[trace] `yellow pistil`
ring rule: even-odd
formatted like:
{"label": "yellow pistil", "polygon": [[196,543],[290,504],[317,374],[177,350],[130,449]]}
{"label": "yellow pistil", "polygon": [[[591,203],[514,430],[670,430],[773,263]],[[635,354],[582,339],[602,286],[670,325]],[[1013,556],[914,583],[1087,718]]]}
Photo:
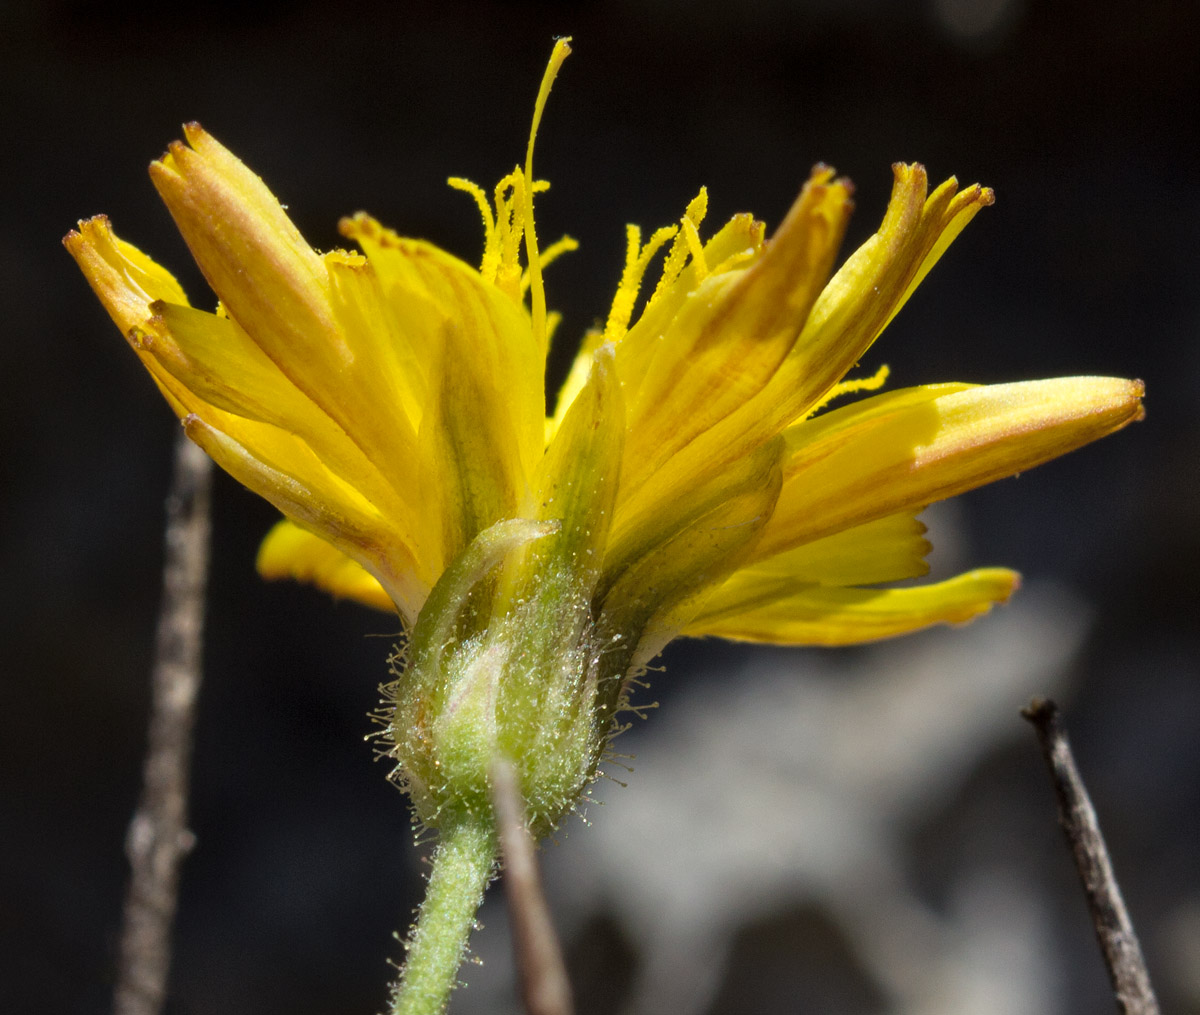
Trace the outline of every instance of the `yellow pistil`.
{"label": "yellow pistil", "polygon": [[[544,350],[548,347],[548,336],[546,322],[546,303],[533,215],[533,194],[535,188],[530,187],[524,195],[526,249],[531,286],[533,335],[539,347]],[[526,153],[524,177],[528,182],[533,180],[533,155],[535,139],[552,85],[562,64],[570,53],[569,38],[560,38],[555,44],[538,93]]]}

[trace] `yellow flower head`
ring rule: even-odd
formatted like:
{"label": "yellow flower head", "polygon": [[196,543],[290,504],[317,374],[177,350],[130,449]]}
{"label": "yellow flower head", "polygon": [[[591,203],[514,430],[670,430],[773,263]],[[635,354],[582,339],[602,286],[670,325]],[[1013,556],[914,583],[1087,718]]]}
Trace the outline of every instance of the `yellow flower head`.
{"label": "yellow flower head", "polygon": [[172,276],[93,217],[64,242],[191,436],[225,469],[287,516],[265,540],[258,565],[266,577],[292,576],[399,614],[412,639],[395,690],[391,745],[422,819],[436,825],[449,811],[486,805],[487,759],[499,752],[518,760],[532,815],[546,825],[561,817],[593,772],[629,678],[677,634],[793,644],[849,644],[969,619],[1010,595],[1018,576],[989,568],[926,586],[882,587],[926,573],[924,528],[915,518],[925,505],[1036,465],[1140,419],[1141,383],[1114,378],[1073,378],[981,387],[957,382],[896,390],[825,411],[835,396],[880,388],[887,374],[844,380],[965,224],[994,197],[988,189],[947,181],[930,192],[921,165],[899,165],[881,229],[833,272],[852,204],[850,183],[818,165],[771,239],[750,215],[738,215],[713,233],[703,229],[707,199],[703,190],[676,224],[644,238],[630,225],[625,266],[604,329],[589,333],[548,419],[543,390],[552,315],[546,314],[542,270],[571,240],[540,250],[534,233],[532,143],[552,79],[569,49],[559,42],[542,85],[525,162],[488,194],[469,182],[450,180],[478,202],[486,232],[479,270],[426,242],[402,237],[361,213],[339,224],[361,252],[314,252],[261,180],[196,124],[151,167],[151,177],[220,303],[215,314],[193,308]]}

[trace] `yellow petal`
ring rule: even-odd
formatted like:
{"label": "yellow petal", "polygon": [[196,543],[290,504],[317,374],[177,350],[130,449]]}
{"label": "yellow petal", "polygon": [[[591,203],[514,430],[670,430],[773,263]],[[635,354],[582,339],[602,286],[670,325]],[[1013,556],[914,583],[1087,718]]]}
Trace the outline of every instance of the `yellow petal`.
{"label": "yellow petal", "polygon": [[[668,257],[663,276],[637,321],[617,345],[617,365],[625,388],[627,404],[639,398],[641,381],[649,374],[649,366],[667,341],[666,334],[675,316],[705,278],[695,260],[681,267],[671,265],[672,258]],[[735,216],[703,245],[703,263],[712,266],[708,275],[715,278],[729,276],[725,281],[730,282],[762,256],[764,226],[747,213]]]}
{"label": "yellow petal", "polygon": [[321,258],[310,248],[261,179],[195,123],[184,127],[188,143],[174,142],[161,160],[151,164],[151,177],[208,282],[227,310],[281,367],[312,375],[318,366],[326,370],[345,365],[349,357],[330,313],[327,275]]}
{"label": "yellow petal", "polygon": [[182,289],[172,275],[135,247],[116,236],[107,217],[100,215],[78,223],[78,231],[72,231],[63,238],[64,246],[75,259],[92,288],[122,333],[128,336],[132,328],[142,326],[152,316],[149,305],[158,300],[185,305],[189,302]]}
{"label": "yellow petal", "polygon": [[284,375],[339,425],[403,497],[407,478],[390,463],[398,451],[403,454],[406,431],[411,431],[404,409],[404,392],[391,356],[386,350],[386,334],[353,348],[340,324],[326,261],[311,249],[261,180],[196,124],[184,128],[190,146],[175,142],[162,160],[151,165],[151,177],[199,265],[225,309]]}
{"label": "yellow petal", "polygon": [[771,513],[780,483],[778,442],[772,442],[739,464],[735,474],[725,476],[705,490],[704,498],[690,499],[662,518],[641,518],[638,524],[626,524],[623,537],[614,534],[597,598],[601,600],[601,617],[597,625],[600,644],[610,646],[614,659],[624,659],[620,672],[647,662],[661,651],[691,617],[694,598],[712,585],[722,582],[738,565]]}
{"label": "yellow petal", "polygon": [[448,566],[482,531],[503,518],[513,517],[524,492],[525,482],[506,393],[496,387],[472,349],[472,338],[454,323],[447,323],[438,369],[433,378],[433,396],[418,437],[417,485],[426,501],[425,517],[429,526],[423,541],[437,553],[436,573]]}
{"label": "yellow petal", "polygon": [[703,610],[682,632],[691,636],[719,636],[727,639],[791,645],[850,645],[911,633],[939,623],[962,624],[989,610],[994,603],[1006,601],[1018,585],[1019,575],[1004,569],[980,569],[932,585],[895,589],[868,589],[814,586],[778,598],[738,574],[708,599]]}
{"label": "yellow petal", "polygon": [[1028,469],[1117,430],[1142,417],[1142,382],[1119,379],[1079,377],[959,389],[930,386],[877,396],[799,424],[785,432],[790,451],[778,506],[754,554],[760,558],[892,513],[913,509]]}
{"label": "yellow petal", "polygon": [[285,519],[275,525],[261,544],[256,563],[261,576],[267,580],[290,579],[313,584],[339,598],[347,598],[379,610],[395,611],[395,605],[378,581],[357,563],[322,538]]}
{"label": "yellow petal", "polygon": [[[824,288],[791,351],[763,389],[686,446],[654,474],[652,487],[684,494],[697,479],[725,466],[809,412],[859,359],[908,296],[917,281],[976,212],[992,200],[991,192],[974,185],[958,194],[954,180],[947,181],[926,201],[926,177],[922,166],[894,166],[896,182],[882,228],[844,264]],[[624,493],[632,494],[632,483]]]}
{"label": "yellow petal", "polygon": [[[397,497],[392,487],[342,430],[288,380],[233,321],[191,308],[159,301],[149,308],[156,315],[146,322],[146,331],[135,331],[134,346],[160,382],[176,381],[171,389],[180,401],[182,414],[193,413],[281,471],[294,477],[306,476],[310,488],[323,489],[332,500],[363,497],[411,545],[407,533],[414,510]],[[342,482],[333,484],[327,470]]]}
{"label": "yellow petal", "polygon": [[185,306],[159,301],[149,307],[151,313],[138,340],[140,348],[150,353],[165,369],[201,399],[227,412],[278,425],[295,424],[295,430],[330,429],[333,422],[305,395],[299,391],[233,320]]}
{"label": "yellow petal", "polygon": [[656,502],[636,512],[621,508],[611,533],[604,561],[605,581],[610,585],[638,560],[654,552],[655,548],[670,543],[677,533],[690,528],[700,520],[720,511],[725,502],[741,496],[747,488],[772,486],[779,471],[783,442],[777,438],[734,463],[728,468],[709,477],[707,482],[690,490],[686,498],[679,498],[670,503]]}
{"label": "yellow petal", "polygon": [[[411,549],[389,523],[358,492],[334,476],[297,438],[264,424],[245,422],[231,416],[219,420],[225,431],[195,413],[184,418],[185,432],[223,469],[302,527],[315,532],[370,571],[387,591],[406,620],[414,619],[429,590],[425,567],[420,566]],[[239,432],[239,425],[252,429],[249,446],[227,431]]]}
{"label": "yellow petal", "polygon": [[929,569],[925,559],[932,546],[925,537],[926,528],[911,511],[885,517],[802,545],[743,568],[737,575],[758,581],[787,583],[794,589],[813,584],[839,586],[872,585],[926,575]]}
{"label": "yellow petal", "polygon": [[[397,520],[407,519],[412,512],[366,456],[322,410],[290,382],[235,321],[190,308],[158,302],[152,308],[155,314],[138,343],[169,373],[206,404],[227,413],[268,424],[301,438],[328,468]],[[243,428],[239,440],[251,440],[251,430]],[[196,409],[202,415],[207,415],[202,407]]]}
{"label": "yellow petal", "polygon": [[776,411],[792,414],[787,423],[809,409],[861,358],[951,242],[981,208],[994,202],[992,192],[975,184],[958,193],[956,180],[947,180],[926,199],[927,177],[922,165],[894,165],[895,184],[881,229],[849,258],[823,290],[785,367],[780,370],[773,385],[779,401]]}
{"label": "yellow petal", "polygon": [[356,490],[333,475],[303,442],[284,431],[202,406],[201,413],[191,413],[182,420],[186,433],[240,482],[307,527],[312,527],[322,520],[344,519],[346,536],[365,546],[375,541],[374,533],[384,528],[373,505]]}
{"label": "yellow petal", "polygon": [[625,433],[624,405],[612,346],[606,343],[596,351],[588,380],[573,403],[546,452],[536,479],[537,518],[561,522],[560,533],[531,548],[533,553],[555,555],[556,561],[546,558],[546,575],[564,567],[593,579],[599,572],[614,513]]}
{"label": "yellow petal", "polygon": [[431,282],[421,270],[426,245],[419,245],[414,241],[407,241],[365,213],[360,212],[354,216],[341,219],[338,227],[341,234],[361,248],[377,278],[382,297],[397,323],[398,334],[405,347],[399,355],[417,371],[422,386],[427,387],[427,379],[432,367],[442,325],[448,310],[440,296],[431,290]]}
{"label": "yellow petal", "polygon": [[[396,546],[400,555],[412,561],[411,587],[419,600],[435,578],[412,530],[409,513],[370,463],[333,422],[303,404],[269,422],[254,416],[272,417],[271,410],[254,404],[262,389],[248,391],[240,404],[235,388],[224,389],[219,379],[204,377],[204,346],[237,335],[226,328],[234,323],[185,307],[159,303],[152,308],[159,314],[147,322],[148,331],[134,329],[130,341],[177,415],[184,419],[192,436],[206,430],[214,431],[213,441],[225,442],[230,463],[258,463],[266,468],[261,474],[256,467],[229,469],[236,479],[276,503],[270,491],[281,475],[326,505],[331,520],[343,513],[368,516],[378,521],[379,534],[363,552],[383,560],[386,555],[378,548]],[[168,320],[200,356],[190,360],[167,327]],[[247,381],[270,385],[275,382],[246,369]],[[282,399],[286,389],[274,392]]]}
{"label": "yellow petal", "polygon": [[625,481],[632,490],[678,450],[761,391],[791,350],[829,274],[851,210],[850,189],[844,181],[831,181],[833,171],[819,166],[761,256],[746,270],[708,278],[685,301],[666,328],[637,385],[637,399],[630,409],[630,444]]}
{"label": "yellow petal", "polygon": [[[423,341],[430,330],[417,312],[413,300],[396,300],[387,298],[376,264],[366,258],[336,250],[324,256],[331,285],[331,305],[338,326],[356,357],[375,364],[383,372],[393,392],[392,399],[405,415],[398,419],[399,439],[407,443],[395,445],[395,458],[408,458],[427,399],[429,364],[424,357],[429,353]],[[405,311],[401,317],[396,311],[401,308]]]}
{"label": "yellow petal", "polygon": [[151,304],[160,299],[186,306],[188,300],[181,287],[169,273],[132,245],[118,238],[113,232],[106,216],[101,215],[79,223],[78,231],[72,231],[63,238],[64,246],[76,261],[104,307],[150,373],[175,414],[181,418],[191,411],[192,399],[186,388],[169,375],[142,344],[141,338],[153,315]]}
{"label": "yellow petal", "polygon": [[579,351],[573,360],[567,376],[558,394],[553,417],[548,418],[546,422],[545,435],[546,445],[549,445],[574,401],[589,379],[592,365],[592,356],[605,340],[603,331],[597,329],[586,332]]}
{"label": "yellow petal", "polygon": [[[422,359],[431,373],[446,353],[443,347],[447,335],[455,336],[459,356],[470,360],[470,371],[487,380],[487,386],[502,393],[508,408],[502,420],[506,429],[492,438],[514,448],[524,477],[531,476],[544,449],[545,390],[544,385],[545,355],[534,340],[527,312],[465,263],[428,243],[401,237],[361,213],[340,223],[341,232],[362,246],[379,277],[380,283],[406,342],[411,343],[413,358]],[[432,378],[427,381],[431,403],[441,397]]]}

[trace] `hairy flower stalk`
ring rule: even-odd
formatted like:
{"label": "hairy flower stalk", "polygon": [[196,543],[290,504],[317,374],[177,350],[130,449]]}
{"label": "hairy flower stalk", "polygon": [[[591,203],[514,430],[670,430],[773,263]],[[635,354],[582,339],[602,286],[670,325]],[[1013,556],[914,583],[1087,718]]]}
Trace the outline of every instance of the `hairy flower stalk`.
{"label": "hairy flower stalk", "polygon": [[516,770],[531,832],[541,836],[572,811],[596,773],[632,679],[677,634],[790,644],[850,644],[971,619],[1011,595],[1018,576],[992,567],[931,584],[888,586],[927,573],[925,529],[916,517],[927,504],[1035,466],[1140,419],[1142,384],[1120,379],[1081,377],[991,386],[935,384],[882,393],[830,409],[833,399],[882,387],[887,374],[845,379],[964,226],[993,199],[991,190],[947,181],[930,192],[921,165],[899,165],[881,228],[834,272],[835,258],[852,207],[850,183],[818,165],[774,235],[745,213],[708,234],[703,189],[677,223],[648,237],[628,226],[626,263],[604,327],[588,334],[549,417],[542,394],[547,349],[558,318],[546,309],[543,270],[575,242],[566,238],[540,250],[534,230],[533,138],[567,43],[559,41],[542,84],[525,160],[489,193],[463,179],[449,182],[476,200],[486,233],[478,270],[428,243],[399,236],[361,212],[339,225],[362,252],[312,250],[261,180],[196,124],[151,167],[151,177],[220,302],[214,314],[193,308],[170,273],[114,234],[104,216],[85,221],[64,242],[191,437],[230,473],[284,513],[258,556],[265,577],[294,577],[397,614],[407,634],[381,716],[384,746],[421,826],[442,832],[429,890],[393,1010],[429,1013],[444,1007],[495,853],[490,773],[499,758]]}

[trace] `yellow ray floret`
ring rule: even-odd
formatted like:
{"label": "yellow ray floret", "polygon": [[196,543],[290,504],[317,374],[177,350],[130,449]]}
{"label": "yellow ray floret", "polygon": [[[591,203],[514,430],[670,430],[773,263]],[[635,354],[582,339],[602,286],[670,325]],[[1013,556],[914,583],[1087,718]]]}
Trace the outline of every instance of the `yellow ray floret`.
{"label": "yellow ray floret", "polygon": [[292,579],[317,585],[338,598],[350,599],[384,611],[391,610],[393,605],[384,589],[366,570],[319,537],[284,519],[274,526],[261,545],[256,562],[259,573],[266,579]]}
{"label": "yellow ray floret", "polygon": [[1006,601],[1019,584],[1018,575],[1006,569],[979,569],[933,585],[888,589],[810,586],[776,596],[735,579],[710,599],[702,613],[682,632],[692,636],[711,635],[736,640],[770,643],[834,646],[864,643],[909,633],[938,624],[962,624],[987,611],[993,604]]}
{"label": "yellow ray floret", "polygon": [[[708,195],[703,188],[675,224],[649,233],[627,226],[625,260],[605,322],[588,333],[547,419],[544,389],[547,345],[557,316],[547,311],[543,268],[576,243],[569,237],[539,249],[533,202],[549,185],[533,176],[533,145],[551,84],[570,47],[562,40],[543,78],[524,160],[490,191],[455,176],[449,184],[473,197],[483,222],[484,244],[478,270],[427,242],[401,236],[361,212],[340,222],[341,233],[362,251],[315,252],[259,177],[196,124],[151,167],[152,179],[221,304],[216,314],[193,308],[171,274],[114,234],[103,216],[85,222],[65,240],[97,294],[192,437],[229,471],[287,515],[264,542],[258,565],[265,577],[292,577],[373,606],[393,609],[413,628],[438,581],[513,519],[538,522],[536,539],[497,538],[507,553],[457,624],[476,635],[556,594],[580,613],[560,631],[607,640],[600,656],[623,676],[678,633],[793,643],[842,644],[968,619],[1011,594],[1016,576],[994,568],[928,586],[886,590],[878,585],[923,575],[928,542],[916,515],[928,504],[1040,464],[1141,418],[1140,382],[1084,377],[982,387],[954,382],[880,393],[888,370],[846,379],[957,235],[993,197],[989,189],[948,181],[931,190],[921,165],[894,165],[892,195],[879,230],[837,267],[838,252],[853,205],[851,183],[817,165],[773,236],[748,213],[705,231]],[[875,394],[830,410],[831,401],[862,392]]]}

